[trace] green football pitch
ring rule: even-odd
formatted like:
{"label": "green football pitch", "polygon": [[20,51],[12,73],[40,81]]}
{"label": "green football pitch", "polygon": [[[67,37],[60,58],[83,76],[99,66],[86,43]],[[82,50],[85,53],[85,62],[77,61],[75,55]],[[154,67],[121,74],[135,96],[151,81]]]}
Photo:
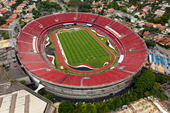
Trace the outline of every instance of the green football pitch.
{"label": "green football pitch", "polygon": [[100,44],[88,31],[84,29],[81,29],[77,31],[76,30],[72,30],[65,32],[67,31],[60,31],[60,33],[57,33],[59,39],[65,54],[67,58],[69,64],[73,66],[76,66],[81,64],[85,64],[89,65],[93,67],[100,68],[103,66],[104,62],[109,61],[110,61],[111,57],[107,50],[101,45]]}

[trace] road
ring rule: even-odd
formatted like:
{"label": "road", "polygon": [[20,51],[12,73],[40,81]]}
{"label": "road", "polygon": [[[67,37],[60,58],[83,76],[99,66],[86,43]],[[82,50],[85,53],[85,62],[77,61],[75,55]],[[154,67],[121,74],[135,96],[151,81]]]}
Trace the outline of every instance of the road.
{"label": "road", "polygon": [[62,13],[66,13],[66,7],[65,9],[64,4],[60,3],[58,0],[54,0],[57,2],[55,3],[58,3],[63,10]]}

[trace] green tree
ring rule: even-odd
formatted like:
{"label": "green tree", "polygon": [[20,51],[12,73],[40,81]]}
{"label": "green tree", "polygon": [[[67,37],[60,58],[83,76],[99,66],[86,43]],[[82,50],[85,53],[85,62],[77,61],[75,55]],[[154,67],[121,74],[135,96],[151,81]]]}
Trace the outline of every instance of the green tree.
{"label": "green tree", "polygon": [[81,1],[79,0],[70,0],[69,2],[69,6],[76,8],[81,4]]}
{"label": "green tree", "polygon": [[140,75],[136,77],[134,83],[135,83],[135,87],[138,89],[145,91],[152,89],[153,86],[155,82],[155,76],[153,72],[153,70],[149,69],[148,70],[144,70]]}
{"label": "green tree", "polygon": [[55,102],[55,100],[53,96],[51,95],[53,94],[44,94],[43,96],[53,102]]}
{"label": "green tree", "polygon": [[156,43],[155,42],[146,40],[145,42],[148,48],[151,47],[155,47],[156,45]]}
{"label": "green tree", "polygon": [[139,18],[138,15],[133,16],[136,18]]}
{"label": "green tree", "polygon": [[0,17],[0,25],[4,24],[5,22],[5,18],[4,17]]}
{"label": "green tree", "polygon": [[9,34],[5,34],[4,36],[3,34],[4,39],[9,39]]}
{"label": "green tree", "polygon": [[3,36],[7,33],[3,32],[2,31],[1,36]]}
{"label": "green tree", "polygon": [[68,100],[63,100],[60,104],[58,109],[59,113],[70,113],[68,112],[72,113],[74,111],[74,107],[72,103]]}

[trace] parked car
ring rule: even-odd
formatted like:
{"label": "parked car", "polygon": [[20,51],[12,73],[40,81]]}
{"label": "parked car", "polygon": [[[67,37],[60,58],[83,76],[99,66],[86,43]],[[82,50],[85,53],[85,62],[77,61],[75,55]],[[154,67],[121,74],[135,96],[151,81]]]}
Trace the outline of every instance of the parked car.
{"label": "parked car", "polygon": [[13,59],[13,63],[17,62],[16,61],[16,59]]}
{"label": "parked car", "polygon": [[8,71],[11,69],[7,68],[4,70]]}
{"label": "parked car", "polygon": [[5,68],[9,68],[10,66],[8,63],[5,67]]}
{"label": "parked car", "polygon": [[14,67],[17,67],[17,65],[14,65]]}

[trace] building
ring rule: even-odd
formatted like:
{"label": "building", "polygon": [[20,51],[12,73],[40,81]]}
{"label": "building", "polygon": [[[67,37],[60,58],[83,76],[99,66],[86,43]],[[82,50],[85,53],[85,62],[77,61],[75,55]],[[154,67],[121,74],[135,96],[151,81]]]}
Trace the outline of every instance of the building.
{"label": "building", "polygon": [[33,91],[32,90],[17,82],[16,83],[12,83],[8,82],[9,83],[0,84],[0,112],[3,113],[9,112],[10,113],[35,113],[33,112],[40,113],[53,113],[55,109],[52,105],[52,102],[38,94]]}

